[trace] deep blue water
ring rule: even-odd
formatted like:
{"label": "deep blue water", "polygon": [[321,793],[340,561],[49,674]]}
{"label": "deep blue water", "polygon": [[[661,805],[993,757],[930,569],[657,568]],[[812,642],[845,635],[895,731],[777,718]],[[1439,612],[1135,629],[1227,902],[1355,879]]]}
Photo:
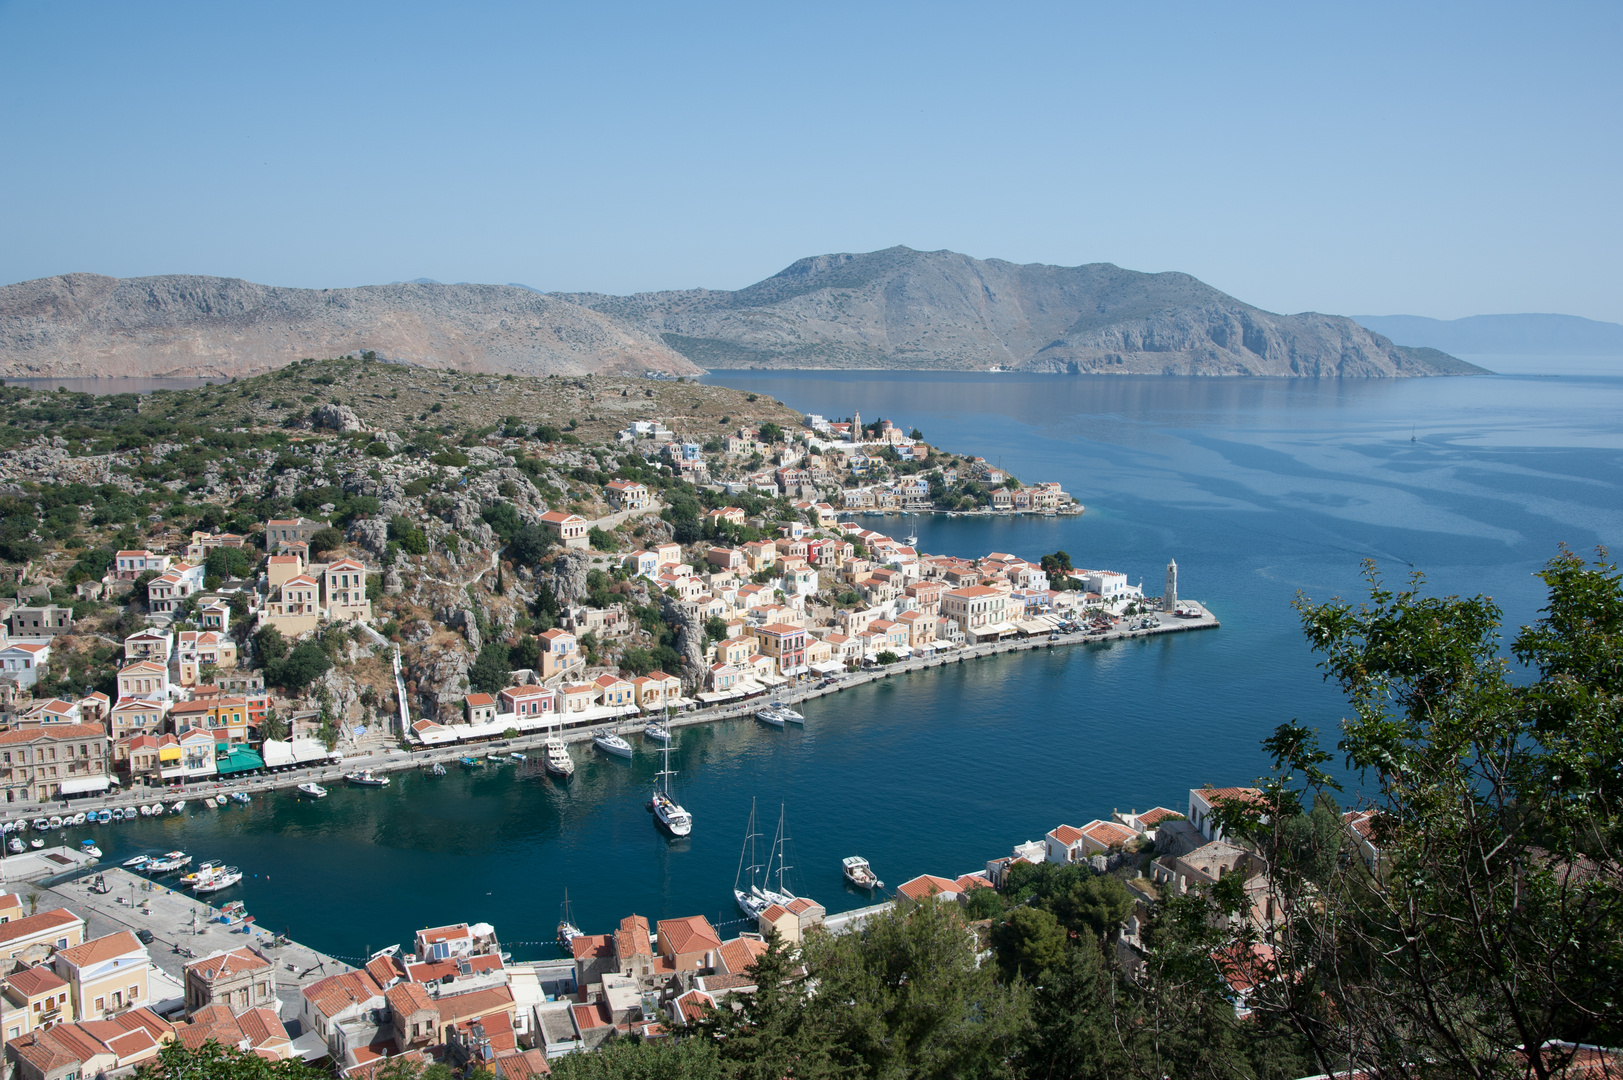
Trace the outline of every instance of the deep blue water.
{"label": "deep blue water", "polygon": [[773,395],[806,412],[893,418],[946,448],[995,460],[1027,481],[1057,479],[1089,507],[1082,518],[981,520],[910,517],[872,524],[898,535],[916,531],[925,550],[975,556],[997,549],[1034,557],[1063,547],[1078,565],[1119,568],[1157,594],[1167,558],[1178,559],[1182,594],[1210,604],[1223,629],[1101,648],[1066,648],[905,676],[806,704],[806,730],[778,732],[747,722],[688,729],[681,738],[679,798],[698,818],[695,836],[677,844],[660,838],[643,807],[654,758],[625,763],[576,751],[582,765],[570,788],[506,767],[486,775],[406,776],[384,791],[337,790],[318,806],[262,797],[248,808],[97,829],[109,858],[173,845],[261,874],[218,899],[243,898],[262,923],[346,958],[406,938],[416,927],[452,920],[490,920],[508,942],[548,940],[566,886],[584,927],[603,931],[625,914],[732,916],[730,892],[752,795],[770,834],[780,800],[788,806],[795,888],[837,910],[866,902],[842,887],[839,858],[863,853],[892,886],[920,872],[961,874],[1062,822],[1080,824],[1118,808],[1183,805],[1189,786],[1249,782],[1266,768],[1258,740],[1291,717],[1320,727],[1332,744],[1342,700],[1318,675],[1290,605],[1298,589],[1315,600],[1359,594],[1360,559],[1371,557],[1393,578],[1423,568],[1436,590],[1494,595],[1512,625],[1534,619],[1543,594],[1533,574],[1563,541],[1580,551],[1623,541],[1623,378],[1491,378],[1373,381],[723,372],[712,380]]}

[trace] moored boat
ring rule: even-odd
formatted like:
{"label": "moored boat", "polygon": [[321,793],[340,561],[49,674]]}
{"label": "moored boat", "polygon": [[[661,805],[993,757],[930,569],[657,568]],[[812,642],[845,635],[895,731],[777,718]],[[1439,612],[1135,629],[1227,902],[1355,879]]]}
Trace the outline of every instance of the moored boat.
{"label": "moored boat", "polygon": [[7,845],[9,850],[13,854],[20,854],[24,852],[26,848],[24,841],[14,835],[9,840]]}
{"label": "moored boat", "polygon": [[643,729],[644,736],[656,742],[668,741],[670,737],[670,732],[664,725],[657,722],[651,721]]}
{"label": "moored boat", "polygon": [[754,714],[756,720],[781,729],[785,726],[785,719],[779,711],[779,707],[775,704],[769,704],[756,710]]}
{"label": "moored boat", "polygon": [[63,819],[59,816],[53,815],[48,820],[47,827],[53,830],[61,828],[63,824]]}
{"label": "moored boat", "polygon": [[859,856],[851,856],[842,859],[842,869],[845,880],[856,888],[870,890],[884,886],[874,873],[867,860]]}
{"label": "moored boat", "polygon": [[238,791],[231,794],[231,800],[241,804],[246,804],[251,802],[251,797],[247,792]]}
{"label": "moored boat", "polygon": [[235,867],[223,867],[215,874],[193,886],[193,892],[200,894],[205,894],[217,892],[236,884],[242,880],[242,873]]}
{"label": "moored boat", "polygon": [[385,788],[390,782],[388,777],[376,773],[370,769],[364,769],[345,774],[344,779],[352,786]]}
{"label": "moored boat", "polygon": [[185,886],[192,886],[217,872],[223,865],[222,860],[206,860],[195,867],[191,872],[180,877],[178,882]]}
{"label": "moored boat", "polygon": [[448,771],[443,764],[436,762],[429,766],[428,773],[433,776],[443,776],[447,775]]}
{"label": "moored boat", "polygon": [[44,842],[42,838],[34,837],[29,842],[30,849],[38,850],[44,848]]}
{"label": "moored boat", "polygon": [[669,767],[670,739],[667,731],[661,747],[662,767],[658,775],[659,786],[655,788],[649,806],[659,824],[676,837],[685,837],[691,834],[693,821],[691,814],[676,802],[669,794],[669,777],[675,774]]}
{"label": "moored boat", "polygon": [[608,754],[628,759],[633,758],[633,750],[629,743],[620,736],[610,731],[604,730],[593,735],[593,744],[600,750]]}
{"label": "moored boat", "polygon": [[296,790],[298,794],[308,797],[318,799],[325,798],[328,794],[328,790],[322,786],[313,782],[308,782],[297,785]]}
{"label": "moored boat", "polygon": [[78,812],[73,815],[70,823],[76,826],[85,824],[87,820],[87,814],[84,812]]}
{"label": "moored boat", "polygon": [[571,778],[575,770],[575,763],[565,743],[555,735],[547,741],[545,748],[544,766],[549,773],[565,779]]}
{"label": "moored boat", "polygon": [[80,847],[81,853],[93,859],[99,859],[102,854],[101,850],[96,846],[92,840],[87,839],[82,841]]}
{"label": "moored boat", "polygon": [[187,800],[181,799],[172,804],[170,808],[170,813],[181,813],[187,807]]}
{"label": "moored boat", "polygon": [[150,860],[150,856],[144,855],[139,855],[124,861],[121,865],[127,869],[138,870],[143,869]]}
{"label": "moored boat", "polygon": [[109,824],[114,820],[114,816],[111,811],[104,809],[97,814],[97,820],[98,824]]}
{"label": "moored boat", "polygon": [[169,852],[148,861],[144,868],[147,872],[155,874],[164,874],[190,866],[193,857],[179,850]]}
{"label": "moored boat", "polygon": [[583,931],[574,923],[571,907],[566,887],[561,910],[561,918],[556,930],[556,941],[563,950],[570,950],[572,941],[576,938],[583,936]]}

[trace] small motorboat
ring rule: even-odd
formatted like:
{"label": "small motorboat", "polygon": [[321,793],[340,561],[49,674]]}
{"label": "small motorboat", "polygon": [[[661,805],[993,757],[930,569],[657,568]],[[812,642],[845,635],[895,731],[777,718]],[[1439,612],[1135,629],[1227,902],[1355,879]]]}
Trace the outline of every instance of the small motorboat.
{"label": "small motorboat", "polygon": [[512,752],[509,756],[514,760],[521,762],[527,761],[527,755],[517,752]]}
{"label": "small motorboat", "polygon": [[592,740],[594,745],[600,750],[608,754],[628,759],[633,758],[633,750],[630,744],[620,736],[612,732],[606,731],[595,733]]}
{"label": "small motorboat", "polygon": [[390,782],[388,777],[374,773],[372,769],[364,769],[345,774],[344,779],[352,786],[385,788]]}
{"label": "small motorboat", "polygon": [[125,868],[133,870],[142,870],[150,860],[150,856],[144,855],[139,855],[124,861],[121,865]]}
{"label": "small motorboat", "polygon": [[176,850],[149,860],[144,869],[149,873],[156,874],[164,874],[185,868],[191,864],[193,858],[184,852]]}
{"label": "small motorboat", "polygon": [[435,776],[443,776],[447,775],[448,771],[442,763],[434,762],[427,770],[430,775]]}
{"label": "small motorboat", "polygon": [[71,824],[75,826],[85,825],[88,815],[84,812],[79,812],[74,814],[71,820]]}
{"label": "small motorboat", "polygon": [[63,825],[63,819],[59,816],[54,815],[48,819],[48,828],[53,830],[60,829]]}
{"label": "small motorboat", "polygon": [[44,848],[44,840],[36,837],[29,841],[29,846],[34,850],[38,850]]}
{"label": "small motorboat", "polygon": [[464,767],[471,769],[480,768],[484,768],[486,763],[480,759],[470,756],[462,756],[459,760]]}
{"label": "small motorboat", "polygon": [[111,811],[104,809],[97,814],[97,824],[109,824],[114,820],[114,816]]}
{"label": "small motorboat", "polygon": [[854,887],[865,890],[871,890],[884,886],[873,872],[867,860],[856,855],[842,859],[842,868],[844,879]]}
{"label": "small motorboat", "polygon": [[317,799],[325,798],[328,794],[328,790],[324,787],[318,784],[311,782],[306,782],[298,785],[296,789],[297,793],[304,796]]}
{"label": "small motorboat", "polygon": [[141,817],[151,817],[151,810],[149,806],[145,805],[141,805],[138,809],[138,812]]}
{"label": "small motorboat", "polygon": [[175,802],[170,808],[170,813],[181,813],[185,808],[187,804],[187,800],[182,799]]}
{"label": "small motorboat", "polygon": [[93,859],[99,859],[102,854],[101,850],[95,845],[93,841],[87,839],[82,841],[80,847],[81,853]]}
{"label": "small motorboat", "polygon": [[668,742],[671,736],[669,730],[663,725],[657,722],[648,722],[642,731],[645,737],[658,742]]}
{"label": "small motorboat", "polygon": [[24,852],[26,848],[25,843],[18,837],[12,836],[7,844],[9,851],[13,854],[20,854]]}
{"label": "small motorboat", "polygon": [[50,829],[49,819],[43,817],[35,819],[32,823],[32,827],[35,832],[42,832]]}
{"label": "small motorboat", "polygon": [[251,802],[251,796],[245,792],[239,791],[232,793],[230,797],[232,801],[242,804],[247,804]]}
{"label": "small motorboat", "polygon": [[181,884],[188,887],[196,884],[219,870],[223,865],[222,860],[206,860],[198,865],[193,871],[182,876],[179,880]]}
{"label": "small motorboat", "polygon": [[236,884],[242,880],[242,873],[235,867],[222,867],[216,873],[193,886],[193,891],[198,894],[207,894],[217,892]]}
{"label": "small motorboat", "polygon": [[125,819],[125,812],[123,808],[114,808],[111,812],[111,821],[121,821]]}

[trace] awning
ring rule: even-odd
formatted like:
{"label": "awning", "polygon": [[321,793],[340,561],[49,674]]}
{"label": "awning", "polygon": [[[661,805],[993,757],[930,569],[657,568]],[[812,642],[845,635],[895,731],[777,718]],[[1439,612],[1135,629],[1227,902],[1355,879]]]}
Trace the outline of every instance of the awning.
{"label": "awning", "polygon": [[217,759],[216,766],[218,772],[222,777],[265,768],[265,762],[260,754],[244,746],[232,747],[228,754]]}
{"label": "awning", "polygon": [[61,780],[59,786],[59,793],[63,795],[78,794],[107,790],[110,785],[110,778],[105,776],[70,778]]}
{"label": "awning", "polygon": [[812,670],[821,674],[835,674],[845,672],[845,663],[837,661],[828,661],[815,664],[809,665]]}

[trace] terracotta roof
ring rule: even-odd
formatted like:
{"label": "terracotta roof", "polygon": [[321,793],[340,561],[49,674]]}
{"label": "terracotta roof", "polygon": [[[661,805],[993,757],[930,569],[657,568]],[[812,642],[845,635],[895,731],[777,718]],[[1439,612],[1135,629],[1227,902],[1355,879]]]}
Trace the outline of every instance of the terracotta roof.
{"label": "terracotta roof", "polygon": [[27,998],[63,987],[68,984],[49,967],[42,964],[13,974],[5,978],[5,983]]}
{"label": "terracotta roof", "polygon": [[330,1020],[352,1006],[362,1004],[382,995],[382,989],[366,972],[348,972],[325,978],[302,989],[302,996],[318,1011]]}
{"label": "terracotta roof", "polygon": [[921,875],[899,886],[898,891],[909,898],[916,901],[926,899],[935,895],[955,895],[961,892],[955,881],[931,875]]}
{"label": "terracotta roof", "polygon": [[769,923],[774,924],[792,913],[781,905],[773,903],[762,911],[760,918]]}
{"label": "terracotta roof", "polygon": [[569,1007],[577,1030],[583,1032],[593,1028],[610,1026],[609,1020],[603,1016],[599,1009],[598,1003],[576,1004]]}
{"label": "terracotta roof", "polygon": [[653,950],[649,935],[649,925],[645,917],[632,915],[621,920],[618,931],[614,934],[616,951],[621,957],[634,956],[653,956]]}
{"label": "terracotta roof", "polygon": [[455,1023],[477,1018],[497,1012],[505,1012],[514,1005],[514,997],[506,985],[459,994],[441,997],[437,1003],[442,1023]]}
{"label": "terracotta roof", "polygon": [[1163,807],[1157,807],[1136,816],[1139,822],[1147,828],[1153,827],[1161,822],[1170,818],[1182,817],[1182,813]]}
{"label": "terracotta roof", "polygon": [[1046,835],[1064,846],[1069,847],[1081,840],[1084,834],[1083,829],[1061,824]]}
{"label": "terracotta roof", "polygon": [[385,997],[390,1007],[397,1016],[404,1017],[414,1012],[437,1009],[434,1001],[422,985],[412,982],[402,982],[390,987],[385,993]]}
{"label": "terracotta roof", "polygon": [[76,925],[83,928],[83,921],[64,907],[0,924],[0,946],[39,934]]}
{"label": "terracotta roof", "polygon": [[403,969],[392,956],[377,956],[369,960],[365,966],[367,973],[381,986],[386,987],[404,977]]}
{"label": "terracotta roof", "polygon": [[107,731],[100,723],[80,723],[78,724],[54,724],[43,727],[20,728],[0,733],[0,745],[27,743],[42,739],[51,740],[65,740],[88,739],[105,737]]}
{"label": "terracotta roof", "polygon": [[682,918],[659,920],[657,934],[673,955],[719,948],[721,941],[703,915]]}
{"label": "terracotta roof", "polygon": [[1131,829],[1116,823],[1096,820],[1083,827],[1083,832],[1092,840],[1107,847],[1118,844],[1125,844],[1135,839],[1138,834]]}
{"label": "terracotta roof", "polygon": [[467,704],[471,706],[478,707],[487,706],[495,704],[495,699],[487,693],[478,692],[469,694],[465,699]]}
{"label": "terracotta roof", "polygon": [[549,1075],[550,1071],[544,1050],[537,1048],[496,1055],[496,1062],[500,1075],[507,1080],[524,1080],[528,1077]]}
{"label": "terracotta roof", "polygon": [[966,892],[972,889],[993,887],[991,883],[986,877],[984,873],[977,872],[963,875],[956,879],[955,883],[961,891]]}
{"label": "terracotta roof", "polygon": [[1209,804],[1221,800],[1245,802],[1260,802],[1262,795],[1259,789],[1248,787],[1237,787],[1215,788],[1208,786],[1196,790]]}
{"label": "terracotta roof", "polygon": [[804,897],[797,897],[787,906],[788,910],[798,915],[803,914],[815,907],[819,906],[813,901]]}
{"label": "terracotta roof", "polygon": [[449,977],[456,978],[461,972],[461,964],[466,963],[470,974],[481,975],[502,970],[504,966],[499,955],[475,955],[424,962],[408,962],[405,966],[407,978],[414,982],[424,983],[436,981]]}
{"label": "terracotta roof", "polygon": [[221,976],[245,971],[272,968],[271,962],[247,947],[233,950],[219,952],[184,965],[187,973],[196,973],[206,981],[212,981]]}
{"label": "terracotta roof", "polygon": [[765,942],[757,939],[739,937],[723,943],[717,951],[718,960],[727,972],[737,974],[744,973],[752,967],[758,957],[768,951]]}
{"label": "terracotta roof", "polygon": [[596,959],[610,957],[613,953],[610,935],[581,935],[571,940],[571,947],[574,958],[578,961],[584,959]]}
{"label": "terracotta roof", "polygon": [[1272,946],[1259,943],[1237,943],[1223,950],[1213,952],[1211,956],[1220,973],[1232,989],[1243,994],[1258,984],[1274,977],[1274,950]]}
{"label": "terracotta roof", "polygon": [[698,990],[691,990],[676,999],[675,1004],[684,1023],[696,1023],[703,1020],[707,1012],[715,1007],[715,1001],[710,995]]}

